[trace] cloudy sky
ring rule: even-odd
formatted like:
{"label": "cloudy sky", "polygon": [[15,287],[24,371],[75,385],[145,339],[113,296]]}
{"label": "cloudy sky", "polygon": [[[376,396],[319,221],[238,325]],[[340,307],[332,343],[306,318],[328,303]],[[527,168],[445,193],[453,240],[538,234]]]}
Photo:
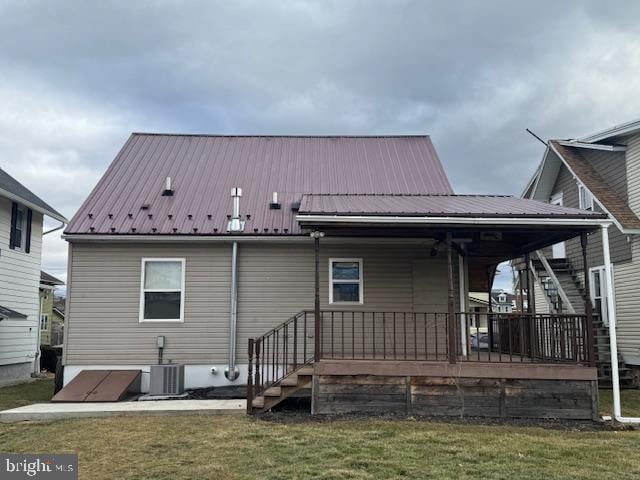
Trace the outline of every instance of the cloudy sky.
{"label": "cloudy sky", "polygon": [[[0,11],[0,165],[70,219],[132,131],[301,134],[430,134],[457,193],[520,193],[541,157],[544,147],[524,132],[527,126],[544,138],[576,136],[640,117],[640,1],[402,1],[192,1],[2,1]],[[49,272],[65,278],[66,245],[55,234],[46,238],[43,265]]]}

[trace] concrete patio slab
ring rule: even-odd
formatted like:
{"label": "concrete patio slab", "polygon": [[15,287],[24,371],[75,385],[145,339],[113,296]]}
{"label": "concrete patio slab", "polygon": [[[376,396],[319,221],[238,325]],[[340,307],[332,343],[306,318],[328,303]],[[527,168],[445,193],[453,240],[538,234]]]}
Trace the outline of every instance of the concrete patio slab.
{"label": "concrete patio slab", "polygon": [[23,421],[44,421],[75,418],[106,417],[117,416],[140,416],[199,415],[246,414],[246,400],[240,399],[232,400],[175,400],[132,402],[104,403],[41,403],[16,408],[0,412],[0,422],[5,423]]}

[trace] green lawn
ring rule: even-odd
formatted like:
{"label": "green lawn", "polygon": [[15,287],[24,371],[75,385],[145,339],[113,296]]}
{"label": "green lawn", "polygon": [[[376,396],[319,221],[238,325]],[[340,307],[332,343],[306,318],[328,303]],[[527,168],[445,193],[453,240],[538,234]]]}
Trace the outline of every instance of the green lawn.
{"label": "green lawn", "polygon": [[[600,431],[586,432],[544,429],[535,427],[489,426],[406,420],[344,420],[324,422],[312,421],[286,425],[243,416],[203,417],[127,417],[0,425],[0,450],[15,452],[79,452],[81,479],[274,479],[297,478],[338,479],[422,478],[453,479],[523,479],[527,478],[564,479],[640,478],[640,431]],[[35,399],[33,387],[47,392],[46,381],[37,386],[31,384],[23,386],[31,400]],[[0,389],[1,404],[5,404],[6,389]],[[21,402],[14,386],[12,402]],[[636,390],[631,396],[639,403],[640,396]]]}
{"label": "green lawn", "polygon": [[12,386],[4,387],[0,387],[0,410],[14,408],[35,403],[47,402],[53,396],[54,382],[52,378],[47,378]]}
{"label": "green lawn", "polygon": [[[640,390],[621,390],[621,404],[623,416],[632,417],[640,417]],[[600,411],[603,415],[611,415],[612,411],[612,391],[610,390],[601,389],[599,393]]]}

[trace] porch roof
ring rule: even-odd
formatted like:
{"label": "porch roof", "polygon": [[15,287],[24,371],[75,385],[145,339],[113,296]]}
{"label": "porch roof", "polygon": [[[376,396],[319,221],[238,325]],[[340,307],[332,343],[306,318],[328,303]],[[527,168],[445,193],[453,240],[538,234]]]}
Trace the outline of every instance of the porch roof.
{"label": "porch roof", "polygon": [[610,223],[606,214],[563,207],[532,200],[503,196],[473,195],[324,195],[304,195],[297,218],[303,228],[321,230],[331,237],[349,236],[374,237],[417,237],[434,239],[436,245],[443,244],[446,231],[453,232],[454,242],[464,245],[464,254],[473,259],[477,265],[494,268],[500,262],[520,257],[526,254],[595,230]]}
{"label": "porch roof", "polygon": [[596,212],[564,207],[527,199],[498,195],[465,195],[401,194],[397,195],[383,194],[308,194],[303,196],[299,211],[298,220],[304,221],[306,216],[355,216],[370,217],[374,216],[391,217],[461,217],[504,218],[540,218],[560,220],[565,219],[605,219],[606,215]]}

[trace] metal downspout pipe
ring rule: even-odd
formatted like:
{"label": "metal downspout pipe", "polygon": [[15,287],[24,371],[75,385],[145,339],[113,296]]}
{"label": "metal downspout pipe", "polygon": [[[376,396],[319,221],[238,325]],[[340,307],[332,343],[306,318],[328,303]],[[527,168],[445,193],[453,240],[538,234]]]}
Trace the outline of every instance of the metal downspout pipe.
{"label": "metal downspout pipe", "polygon": [[[232,382],[238,379],[239,375],[239,370],[236,364],[236,348],[237,326],[237,267],[238,245],[238,241],[233,241],[232,246],[231,271],[230,310],[228,340],[228,366],[224,373],[227,379]],[[244,221],[241,221],[239,205],[242,194],[241,188],[235,187],[231,190],[231,196],[233,200],[233,208],[232,213],[227,230],[230,232],[242,232],[244,229]]]}
{"label": "metal downspout pipe", "polygon": [[225,375],[229,381],[234,381],[239,377],[239,372],[236,363],[236,341],[237,319],[237,262],[238,242],[234,241],[232,245],[231,272],[230,314],[229,323],[228,367],[225,371]]}

